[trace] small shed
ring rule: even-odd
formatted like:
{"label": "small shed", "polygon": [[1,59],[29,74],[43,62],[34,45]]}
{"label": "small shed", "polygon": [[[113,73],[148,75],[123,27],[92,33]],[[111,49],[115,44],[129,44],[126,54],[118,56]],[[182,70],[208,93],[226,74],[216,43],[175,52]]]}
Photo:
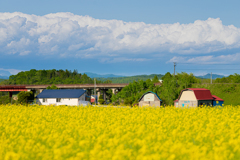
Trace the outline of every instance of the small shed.
{"label": "small shed", "polygon": [[160,107],[161,105],[161,101],[162,101],[157,94],[151,91],[147,91],[149,92],[144,93],[140,99],[139,100],[139,107],[146,106],[156,107]]}
{"label": "small shed", "polygon": [[[97,94],[96,96],[92,95],[91,98],[91,103],[95,103],[96,102],[97,104]],[[96,100],[95,101],[95,99],[96,99]]]}
{"label": "small shed", "polygon": [[213,106],[223,106],[224,102],[224,100],[214,95],[212,95],[213,99]]}
{"label": "small shed", "polygon": [[81,89],[60,89],[58,90],[44,90],[39,94],[36,97],[37,104],[38,103],[44,105],[48,105],[52,104],[57,105],[80,105],[87,102],[86,99],[86,95],[87,95],[85,90]]}

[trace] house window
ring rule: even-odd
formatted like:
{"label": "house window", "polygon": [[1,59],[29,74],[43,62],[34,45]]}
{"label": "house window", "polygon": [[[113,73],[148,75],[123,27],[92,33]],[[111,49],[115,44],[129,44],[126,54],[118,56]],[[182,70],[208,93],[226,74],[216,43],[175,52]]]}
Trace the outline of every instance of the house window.
{"label": "house window", "polygon": [[47,102],[47,99],[45,98],[43,98],[43,102]]}
{"label": "house window", "polygon": [[61,102],[61,98],[56,98],[56,102]]}

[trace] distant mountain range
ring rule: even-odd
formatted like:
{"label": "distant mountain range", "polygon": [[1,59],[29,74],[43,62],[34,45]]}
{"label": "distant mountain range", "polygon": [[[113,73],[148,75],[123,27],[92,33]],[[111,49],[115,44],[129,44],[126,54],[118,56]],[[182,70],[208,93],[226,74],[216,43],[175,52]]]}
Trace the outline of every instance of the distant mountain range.
{"label": "distant mountain range", "polygon": [[[205,74],[207,75],[200,76],[196,76],[197,78],[210,79],[211,78],[211,74]],[[224,75],[212,74],[212,79],[221,78],[226,77]]]}
{"label": "distant mountain range", "polygon": [[[89,77],[94,78],[114,78],[125,77],[129,77],[144,76],[148,76],[152,77],[153,76],[158,74],[144,75],[140,75],[130,76],[126,76],[111,74],[105,74],[103,75],[89,72],[85,72],[85,75],[86,73]],[[211,75],[211,74],[205,74],[207,75],[200,76],[196,76],[194,77],[206,79],[210,79]],[[213,79],[226,77],[224,75],[212,74],[212,80]]]}
{"label": "distant mountain range", "polygon": [[0,79],[8,79],[11,74],[9,71],[1,70],[0,71]]}
{"label": "distant mountain range", "polygon": [[0,76],[0,79],[8,79],[10,77],[6,76]]}
{"label": "distant mountain range", "polygon": [[85,74],[86,74],[91,78],[107,78],[120,77],[127,77],[125,76],[119,75],[109,74],[105,74],[103,75],[89,72],[85,72]]}

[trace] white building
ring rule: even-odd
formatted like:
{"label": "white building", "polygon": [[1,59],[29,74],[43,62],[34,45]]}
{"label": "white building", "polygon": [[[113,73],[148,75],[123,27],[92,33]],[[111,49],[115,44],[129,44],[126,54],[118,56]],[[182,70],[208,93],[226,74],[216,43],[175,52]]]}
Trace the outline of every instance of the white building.
{"label": "white building", "polygon": [[145,93],[144,93],[140,99],[139,100],[139,107],[147,106],[156,107],[160,107],[161,105],[161,101],[162,101],[156,93],[149,91]]}
{"label": "white building", "polygon": [[86,91],[82,89],[61,89],[57,90],[44,90],[39,94],[36,97],[37,104],[38,103],[42,105],[52,105],[50,104],[59,105],[70,105],[75,106],[83,104],[90,104],[88,101],[88,103],[84,100],[86,100]]}

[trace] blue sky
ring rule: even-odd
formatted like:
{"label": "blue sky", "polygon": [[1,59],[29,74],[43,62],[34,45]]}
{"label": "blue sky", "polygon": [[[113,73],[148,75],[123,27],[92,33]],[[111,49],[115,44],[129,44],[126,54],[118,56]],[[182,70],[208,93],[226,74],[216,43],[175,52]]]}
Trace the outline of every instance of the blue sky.
{"label": "blue sky", "polygon": [[191,1],[187,0],[182,1],[172,0],[167,1],[153,0],[144,1],[130,0],[113,1],[111,0],[90,0],[86,1],[76,0],[52,0],[48,1],[44,0],[40,1],[24,0],[9,0],[5,1],[0,1],[0,54],[1,58],[0,69],[0,74],[8,72],[15,74],[21,70],[40,69],[67,69],[72,70],[76,69],[80,72],[90,72],[102,74],[111,73],[121,75],[156,74],[164,74],[167,72],[173,72],[173,62],[177,62],[176,72],[187,71],[185,72],[192,72],[197,75],[205,74],[210,72],[227,75],[240,72],[240,23],[239,12],[240,1],[234,0]]}

